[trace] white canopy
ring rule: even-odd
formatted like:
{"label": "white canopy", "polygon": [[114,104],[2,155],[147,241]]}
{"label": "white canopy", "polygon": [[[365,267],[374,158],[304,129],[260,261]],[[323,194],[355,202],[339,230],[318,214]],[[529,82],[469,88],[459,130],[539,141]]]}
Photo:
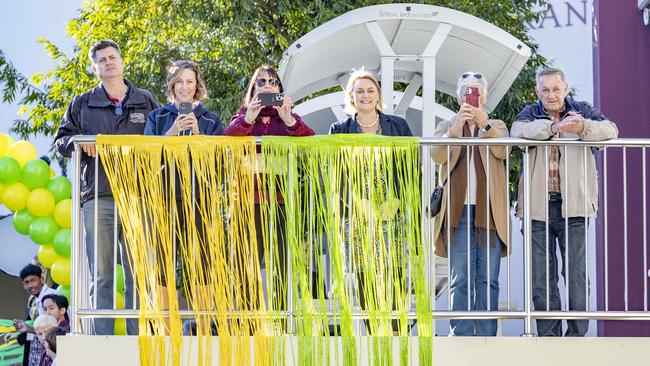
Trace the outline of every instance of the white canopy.
{"label": "white canopy", "polygon": [[[363,67],[381,76],[382,92],[389,112],[404,116],[421,86],[423,99],[421,105],[423,125],[421,131],[425,137],[433,134],[436,113],[435,98],[436,90],[455,96],[457,80],[460,74],[469,70],[479,72],[486,76],[489,86],[487,104],[488,111],[494,109],[512,84],[530,56],[531,51],[525,44],[501,29],[479,18],[457,11],[442,7],[417,4],[387,4],[356,9],[340,16],[316,28],[296,41],[286,50],[280,63],[279,70],[286,93],[297,100],[336,86],[344,86],[351,69]],[[409,84],[400,99],[394,99],[393,82],[401,82]]]}

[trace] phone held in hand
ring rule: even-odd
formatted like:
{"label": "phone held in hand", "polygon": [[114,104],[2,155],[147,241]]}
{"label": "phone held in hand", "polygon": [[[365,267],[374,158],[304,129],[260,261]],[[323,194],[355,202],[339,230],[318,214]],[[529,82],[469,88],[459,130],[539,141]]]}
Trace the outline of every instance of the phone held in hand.
{"label": "phone held in hand", "polygon": [[[181,116],[185,116],[191,113],[193,109],[192,103],[186,102],[181,102],[178,109],[179,111],[179,115]],[[191,135],[192,133],[191,129],[186,129],[182,131],[180,131],[179,135]]]}
{"label": "phone held in hand", "polygon": [[465,95],[466,99],[465,102],[470,105],[471,105],[476,108],[479,108],[479,95],[478,88],[476,87],[466,87],[465,90]]}
{"label": "phone held in hand", "polygon": [[178,109],[180,115],[186,115],[192,112],[192,103],[186,102],[181,102]]}
{"label": "phone held in hand", "polygon": [[284,100],[284,96],[283,93],[259,93],[258,96],[262,106],[282,106]]}

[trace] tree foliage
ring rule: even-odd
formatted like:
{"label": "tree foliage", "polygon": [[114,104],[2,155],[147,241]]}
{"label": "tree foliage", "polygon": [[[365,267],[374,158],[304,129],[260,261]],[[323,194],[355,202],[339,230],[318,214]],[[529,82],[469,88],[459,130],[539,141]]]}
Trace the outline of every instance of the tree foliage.
{"label": "tree foliage", "polygon": [[[127,76],[134,84],[150,90],[163,102],[164,96],[165,71],[170,62],[179,59],[190,59],[199,63],[203,71],[209,93],[205,104],[225,120],[236,111],[251,72],[262,63],[277,64],[286,48],[294,41],[314,28],[348,11],[364,6],[386,3],[381,1],[348,1],[244,0],[234,1],[212,0],[89,0],[80,10],[78,16],[67,24],[67,35],[74,39],[75,48],[71,54],[64,53],[53,43],[45,39],[39,40],[57,66],[48,72],[34,75],[29,79],[19,74],[4,54],[0,51],[0,78],[3,102],[12,102],[17,99],[22,106],[23,118],[14,121],[12,131],[24,137],[34,134],[54,134],[67,105],[74,96],[93,87],[98,82],[90,70],[87,54],[90,46],[98,39],[111,38],[121,45]],[[545,62],[526,33],[526,24],[540,20],[539,0],[503,0],[481,1],[459,0],[421,1],[421,2],[452,8],[484,19],[505,30],[531,47],[534,55],[493,114],[509,123],[523,106],[536,98],[533,92],[535,70]],[[453,109],[457,108],[452,97],[441,95],[438,101]]]}

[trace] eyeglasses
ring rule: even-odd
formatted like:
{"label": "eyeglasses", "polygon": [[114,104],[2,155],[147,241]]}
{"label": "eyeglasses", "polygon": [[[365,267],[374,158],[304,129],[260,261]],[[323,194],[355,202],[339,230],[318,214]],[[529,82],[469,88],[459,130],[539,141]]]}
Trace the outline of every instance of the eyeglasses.
{"label": "eyeglasses", "polygon": [[115,110],[116,115],[120,116],[124,113],[123,112],[121,101],[116,101],[118,102],[114,102]]}
{"label": "eyeglasses", "polygon": [[481,73],[465,73],[460,76],[464,79],[467,78],[470,76],[471,76],[476,79],[480,79],[484,77],[483,76]]}
{"label": "eyeglasses", "polygon": [[260,78],[255,81],[255,83],[256,87],[260,87],[260,88],[264,86],[268,83],[270,86],[274,87],[278,87],[280,83],[279,84],[279,80],[275,79],[270,79]]}

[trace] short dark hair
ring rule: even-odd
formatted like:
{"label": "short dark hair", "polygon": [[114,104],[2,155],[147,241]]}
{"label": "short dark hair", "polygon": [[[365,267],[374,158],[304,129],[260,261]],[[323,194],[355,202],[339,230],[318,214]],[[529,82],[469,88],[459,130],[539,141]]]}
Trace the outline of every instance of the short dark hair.
{"label": "short dark hair", "polygon": [[25,280],[27,277],[32,275],[36,276],[40,278],[42,275],[42,270],[40,267],[30,263],[21,269],[19,276],[21,280]]}
{"label": "short dark hair", "polygon": [[63,308],[68,309],[69,305],[68,299],[64,296],[59,294],[49,294],[47,295],[46,295],[42,298],[41,303],[42,304],[44,303],[46,299],[50,299],[56,304],[58,308]]}
{"label": "short dark hair", "polygon": [[48,343],[50,350],[54,353],[56,353],[56,337],[59,336],[65,335],[67,333],[65,329],[62,328],[57,326],[58,327],[53,327],[49,329],[45,335],[44,339]]}
{"label": "short dark hair", "polygon": [[107,40],[102,40],[98,41],[91,47],[89,51],[89,55],[88,55],[91,61],[94,62],[95,60],[95,55],[97,51],[107,48],[111,47],[115,48],[120,56],[121,56],[121,52],[120,48],[117,43],[109,39],[105,39]]}

